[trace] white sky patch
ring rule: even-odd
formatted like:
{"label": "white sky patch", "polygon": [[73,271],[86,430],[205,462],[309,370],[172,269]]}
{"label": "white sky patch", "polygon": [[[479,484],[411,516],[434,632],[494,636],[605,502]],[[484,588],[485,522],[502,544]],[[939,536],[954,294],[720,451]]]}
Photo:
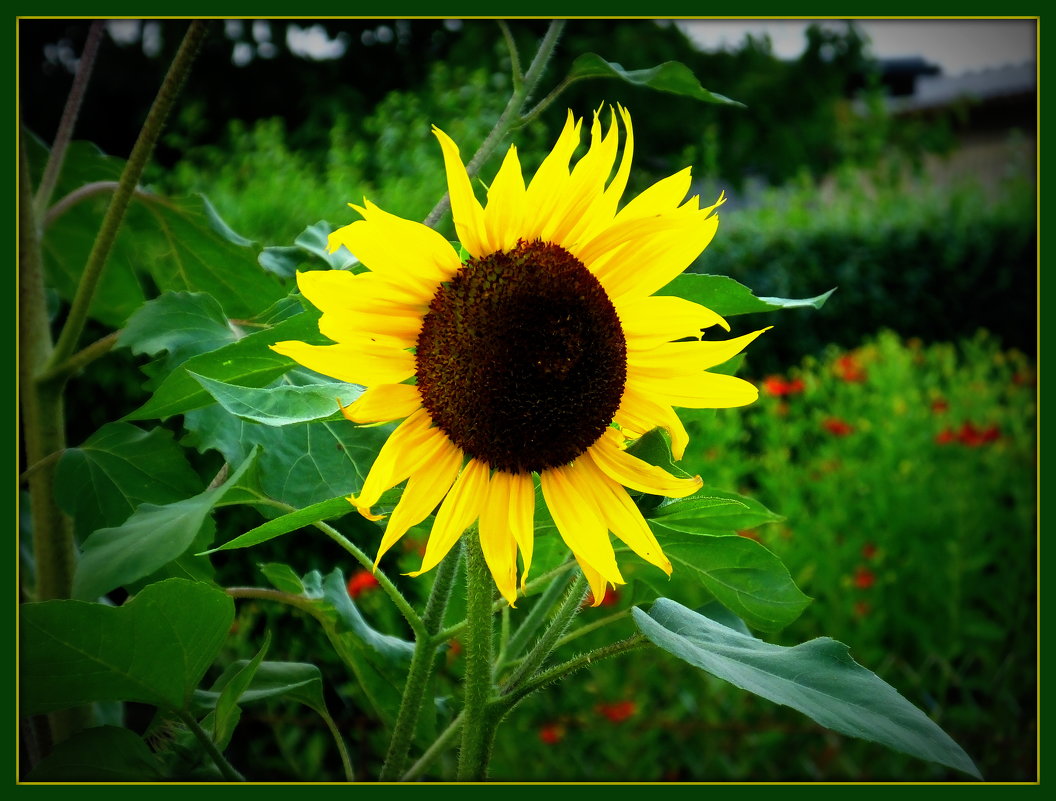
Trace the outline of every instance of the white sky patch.
{"label": "white sky patch", "polygon": [[340,58],[347,51],[347,38],[343,34],[331,40],[323,26],[317,24],[304,29],[297,25],[290,25],[287,30],[287,45],[294,54],[308,57],[318,60],[323,60]]}
{"label": "white sky patch", "polygon": [[[871,42],[870,51],[877,58],[919,56],[942,67],[945,74],[955,76],[970,71],[1036,62],[1036,20],[925,20],[856,20],[855,25]],[[792,60],[801,54],[806,44],[805,31],[812,22],[842,24],[837,21],[813,20],[679,20],[675,22],[699,46],[706,50],[738,48],[748,34],[770,36],[774,55]]]}

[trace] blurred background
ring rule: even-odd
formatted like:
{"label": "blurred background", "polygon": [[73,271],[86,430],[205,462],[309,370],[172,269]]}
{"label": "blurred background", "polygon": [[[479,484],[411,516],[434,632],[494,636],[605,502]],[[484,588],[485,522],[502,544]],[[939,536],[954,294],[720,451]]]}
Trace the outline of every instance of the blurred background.
{"label": "blurred background", "polygon": [[[585,116],[605,102],[626,104],[635,120],[635,163],[629,195],[690,164],[703,201],[728,193],[719,233],[692,270],[733,276],[761,296],[812,297],[837,286],[826,306],[734,321],[740,330],[775,324],[751,349],[740,373],[761,386],[760,402],[744,409],[693,415],[685,466],[708,484],[756,497],[786,520],[741,533],[777,552],[813,603],[795,624],[770,641],[788,645],[826,634],[850,645],[852,655],[929,713],[973,757],[989,780],[1035,780],[1037,773],[1037,423],[1036,21],[1032,20],[886,21],[571,20],[541,86],[556,86],[576,56],[591,51],[632,70],[680,60],[710,89],[747,107],[712,106],[611,81],[577,82],[537,121],[513,133],[526,171],[535,169],[559,131],[567,108]],[[510,55],[495,23],[483,20],[245,20],[216,20],[145,180],[149,190],[172,195],[204,193],[233,230],[263,246],[288,246],[311,224],[347,225],[363,196],[401,217],[422,220],[446,190],[431,123],[445,128],[468,158],[496,121],[510,92]],[[841,737],[659,653],[584,672],[518,706],[500,732],[491,776],[509,780],[958,780],[944,769]],[[125,158],[187,24],[180,20],[110,21],[74,136]],[[89,21],[20,20],[20,90],[24,126],[46,143],[54,136]],[[336,777],[340,770],[325,728],[280,705],[249,718],[235,746],[276,781]],[[124,350],[114,352],[71,387],[71,445],[144,400],[139,363]],[[245,604],[231,649],[249,656],[264,625],[287,634],[272,646],[271,659],[318,661],[330,652],[323,638],[279,610]],[[360,711],[336,659],[324,667],[354,753],[367,765],[384,754],[385,733]],[[257,559],[328,571],[344,556],[284,539],[262,547]],[[400,626],[393,611],[363,578],[348,589],[379,627]],[[526,63],[547,26],[547,20],[511,20],[509,26]],[[583,615],[600,620],[640,601],[629,584]],[[457,693],[460,645],[452,642],[437,693]],[[231,583],[261,583],[246,559],[223,566]],[[673,587],[670,596],[691,607],[707,602],[701,591]]]}

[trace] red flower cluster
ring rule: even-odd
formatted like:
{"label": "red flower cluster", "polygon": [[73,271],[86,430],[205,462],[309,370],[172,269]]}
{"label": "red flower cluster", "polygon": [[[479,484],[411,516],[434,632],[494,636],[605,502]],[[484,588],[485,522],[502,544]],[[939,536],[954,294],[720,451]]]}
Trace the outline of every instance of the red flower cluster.
{"label": "red flower cluster", "polygon": [[629,700],[612,703],[604,703],[598,704],[595,708],[598,713],[607,718],[614,723],[619,723],[625,721],[636,713],[637,709],[636,702]]}
{"label": "red flower cluster", "polygon": [[365,570],[359,570],[348,579],[347,586],[347,590],[350,597],[354,599],[373,590],[379,586],[379,582],[371,571]]}
{"label": "red flower cluster", "polygon": [[855,569],[854,583],[857,588],[862,589],[869,589],[875,584],[875,574],[867,568],[860,566]]}
{"label": "red flower cluster", "polygon": [[858,383],[866,381],[867,376],[867,371],[857,361],[854,355],[850,354],[846,354],[838,358],[835,363],[834,369],[838,377],[847,382],[854,382]]}
{"label": "red flower cluster", "polygon": [[547,723],[540,727],[538,734],[541,741],[548,745],[555,745],[564,739],[566,732],[565,727],[558,723]]}
{"label": "red flower cluster", "polygon": [[959,443],[969,447],[977,447],[1000,439],[1001,435],[1000,428],[996,425],[991,425],[984,429],[978,428],[969,421],[963,424],[960,429],[956,432],[949,428],[945,428],[935,437],[935,441],[939,444]]}
{"label": "red flower cluster", "polygon": [[[604,596],[599,606],[612,606],[619,602],[619,592],[611,586],[607,586]],[[580,608],[594,607],[595,602],[595,598],[591,590],[587,595]]]}
{"label": "red flower cluster", "polygon": [[800,379],[795,379],[787,382],[782,376],[773,375],[766,378],[763,382],[763,390],[769,395],[777,397],[782,397],[802,393],[805,387],[804,382]]}
{"label": "red flower cluster", "polygon": [[846,436],[854,432],[854,427],[845,421],[839,418],[834,418],[830,417],[823,420],[823,426],[827,431],[835,436]]}

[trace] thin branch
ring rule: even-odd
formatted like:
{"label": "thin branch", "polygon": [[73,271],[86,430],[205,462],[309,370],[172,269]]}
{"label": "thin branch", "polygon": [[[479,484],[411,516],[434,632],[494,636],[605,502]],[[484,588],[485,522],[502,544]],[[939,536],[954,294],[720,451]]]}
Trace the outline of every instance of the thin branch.
{"label": "thin branch", "polygon": [[[46,212],[42,224],[45,230],[49,227],[60,217],[75,205],[93,196],[116,191],[120,183],[116,181],[96,181],[84,185],[62,197]],[[133,191],[133,196],[145,200],[152,200],[156,199],[152,194],[137,187]]]}
{"label": "thin branch", "polygon": [[34,200],[35,208],[38,218],[42,217],[49,203],[63,165],[67,151],[94,64],[103,30],[103,22],[97,19],[90,26],[74,79],[49,157]]}
{"label": "thin branch", "polygon": [[519,54],[515,40],[510,29],[505,20],[496,20],[497,23],[503,35],[510,56],[511,62],[512,85],[516,92],[523,85],[524,76],[522,75]]}
{"label": "thin branch", "polygon": [[462,724],[464,719],[464,713],[460,712],[447,728],[437,738],[422,755],[407,771],[400,780],[404,782],[410,781],[418,777],[441,752],[450,745]]}
{"label": "thin branch", "polygon": [[120,332],[112,332],[74,354],[61,364],[55,365],[39,376],[38,380],[42,382],[63,381],[110,351],[116,343]]}
{"label": "thin branch", "polygon": [[177,713],[181,720],[193,734],[209,755],[226,780],[234,782],[242,782],[247,781],[243,775],[228,762],[210,736],[202,728],[192,714],[180,709]]}

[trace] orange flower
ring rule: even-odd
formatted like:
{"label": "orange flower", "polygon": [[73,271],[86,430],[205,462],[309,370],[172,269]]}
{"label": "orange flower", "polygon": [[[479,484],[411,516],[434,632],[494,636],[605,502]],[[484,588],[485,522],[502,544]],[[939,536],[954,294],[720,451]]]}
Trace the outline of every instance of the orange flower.
{"label": "orange flower", "polygon": [[942,430],[935,438],[936,443],[941,444],[947,444],[957,440],[957,435],[948,427]]}
{"label": "orange flower", "polygon": [[610,585],[606,589],[605,593],[600,603],[595,603],[595,598],[592,591],[589,592],[582,605],[582,608],[598,606],[612,606],[618,603],[620,592]]}
{"label": "orange flower", "polygon": [[359,570],[349,578],[347,585],[347,590],[350,597],[354,599],[378,587],[379,582],[371,571],[365,570]]}
{"label": "orange flower", "polygon": [[940,397],[932,401],[931,408],[934,413],[939,414],[946,412],[949,408],[949,404],[945,399]]}
{"label": "orange flower", "polygon": [[618,702],[598,704],[595,709],[600,714],[607,718],[614,723],[619,723],[624,721],[634,715],[637,710],[636,703],[631,700],[626,700]]}
{"label": "orange flower", "polygon": [[854,585],[860,589],[869,589],[875,584],[875,575],[867,568],[860,566],[856,570],[854,578]]}
{"label": "orange flower", "polygon": [[823,421],[823,427],[828,431],[835,436],[846,436],[854,432],[854,427],[842,419],[829,417]]}
{"label": "orange flower", "polygon": [[763,388],[766,393],[772,396],[781,397],[796,394],[803,392],[805,385],[801,379],[795,379],[791,381],[787,381],[781,376],[774,375],[766,378],[763,383]]}
{"label": "orange flower", "polygon": [[540,727],[538,734],[540,740],[547,745],[554,745],[563,740],[566,734],[566,730],[564,726],[558,723],[547,723]]}
{"label": "orange flower", "polygon": [[837,359],[834,366],[834,369],[839,378],[847,382],[862,382],[866,380],[867,376],[866,370],[860,365],[852,354],[845,354]]}

